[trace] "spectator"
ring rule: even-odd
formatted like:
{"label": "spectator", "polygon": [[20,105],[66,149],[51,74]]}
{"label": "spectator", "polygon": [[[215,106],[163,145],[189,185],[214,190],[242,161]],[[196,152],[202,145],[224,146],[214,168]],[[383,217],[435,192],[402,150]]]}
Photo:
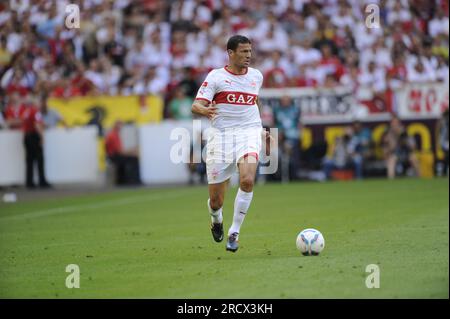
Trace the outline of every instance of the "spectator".
{"label": "spectator", "polygon": [[360,121],[354,121],[352,125],[352,134],[351,138],[349,142],[349,152],[352,159],[355,164],[355,174],[358,179],[363,178],[363,169],[365,164],[370,160],[374,159],[373,146],[371,132],[369,128],[363,126]]}
{"label": "spectator", "polygon": [[428,22],[428,28],[430,36],[434,38],[435,37],[441,34],[445,34],[448,38],[449,32],[449,17],[445,16],[445,12],[443,8],[438,8],[436,12],[436,16]]}
{"label": "spectator", "polygon": [[308,38],[303,39],[299,46],[293,46],[292,51],[294,58],[295,63],[298,65],[310,64],[314,62],[318,62],[322,59],[322,55],[320,51],[317,49],[312,47],[312,42],[311,38],[307,37]]}
{"label": "spectator", "polygon": [[116,171],[116,185],[139,184],[141,183],[140,179],[139,166],[138,151],[136,150],[124,151],[122,140],[120,134],[123,125],[121,121],[117,121],[114,126],[105,138],[105,146],[108,159],[115,165]]}
{"label": "spectator", "polygon": [[444,153],[444,167],[443,172],[444,170],[445,175],[448,175],[449,169],[449,110],[448,108],[443,112],[438,124],[439,144],[442,149]]}
{"label": "spectator", "polygon": [[436,77],[435,73],[434,73],[433,69],[430,69],[426,70],[424,65],[422,61],[418,59],[417,60],[415,64],[413,69],[412,67],[407,73],[407,77],[409,82],[423,83],[435,81]]}
{"label": "spectator", "polygon": [[412,168],[415,175],[419,175],[419,165],[418,160],[414,153],[415,149],[415,144],[413,139],[407,135],[406,131],[400,120],[394,116],[391,120],[387,129],[383,135],[382,140],[382,146],[384,158],[386,163],[388,178],[393,179],[397,173],[404,173],[408,168]]}
{"label": "spectator", "polygon": [[42,115],[42,122],[44,126],[45,129],[55,128],[58,124],[62,124],[65,127],[67,127],[67,124],[59,113],[59,112],[54,109],[50,108],[48,108],[48,99],[45,95],[40,98],[40,111]]}
{"label": "spectator", "polygon": [[335,76],[332,74],[327,74],[325,78],[325,80],[323,84],[323,88],[332,89],[338,86],[338,82],[336,80]]}
{"label": "spectator", "polygon": [[0,36],[0,72],[2,72],[5,67],[8,66],[12,59],[12,53],[8,51],[7,46],[7,40],[5,36]]}
{"label": "spectator", "polygon": [[368,68],[359,75],[359,84],[367,87],[371,87],[374,94],[381,93],[386,90],[386,81],[385,70],[381,68],[377,68],[375,62],[371,61],[368,65]]}
{"label": "spectator", "polygon": [[326,75],[330,74],[334,76],[338,82],[340,78],[343,74],[344,70],[342,65],[339,59],[334,55],[333,55],[331,46],[327,44],[323,44],[321,47],[322,58],[320,62],[320,67],[324,69]]}
{"label": "spectator", "polygon": [[438,56],[438,64],[437,68],[436,77],[437,81],[444,83],[447,87],[449,84],[449,71],[448,60],[447,60],[442,56]]}
{"label": "spectator", "polygon": [[265,73],[264,80],[265,81],[264,86],[274,88],[278,87],[279,88],[290,86],[290,81],[291,77],[289,76],[292,72],[291,62],[284,57],[282,52],[276,50],[271,52],[269,57],[262,66],[262,71]]}
{"label": "spectator", "polygon": [[291,98],[285,96],[280,99],[280,106],[274,109],[274,116],[275,124],[278,129],[281,136],[283,144],[281,145],[282,151],[281,153],[287,155],[289,170],[289,179],[292,180],[297,178],[298,174],[300,158],[300,129],[301,125],[300,118],[300,108],[295,104],[293,102]]}
{"label": "spectator", "polygon": [[[56,90],[51,95],[66,97],[98,93],[113,95],[120,94],[131,95],[135,85],[143,80],[148,67],[158,65],[155,89],[142,89],[144,93],[165,94],[165,100],[169,102],[171,93],[159,88],[172,81],[168,76],[172,69],[186,69],[182,85],[187,86],[186,94],[193,97],[197,90],[196,72],[190,71],[222,67],[226,60],[223,39],[226,34],[241,32],[248,34],[255,43],[255,67],[271,73],[265,78],[273,86],[319,86],[330,85],[331,73],[339,84],[345,70],[359,62],[360,83],[355,86],[367,86],[377,94],[384,94],[385,88],[396,88],[406,82],[440,81],[448,82],[448,2],[440,1],[423,12],[424,1],[380,1],[381,28],[367,28],[364,22],[364,8],[351,1],[320,1],[311,3],[307,1],[186,1],[176,0],[169,6],[159,1],[122,1],[115,3],[106,0],[84,1],[80,4],[83,28],[79,30],[67,30],[64,26],[64,7],[51,0],[43,0],[38,2],[20,1],[20,7],[0,6],[0,58],[1,86],[9,91],[46,87]],[[403,62],[394,63],[400,52],[406,62],[408,75],[401,70]],[[275,50],[282,52],[280,60],[265,55]],[[375,62],[375,72],[367,71],[370,61]],[[384,68],[392,69],[387,74],[389,81],[385,83]]]}
{"label": "spectator", "polygon": [[389,80],[388,81],[388,85],[393,89],[401,88],[407,80],[407,71],[406,67],[404,63],[404,59],[403,55],[399,55],[394,58],[394,63],[392,67],[388,68],[387,75]]}
{"label": "spectator", "polygon": [[184,91],[187,96],[193,98],[196,96],[198,88],[198,84],[195,78],[195,76],[192,68],[190,67],[186,67],[182,70],[184,71],[183,76],[181,80],[178,85],[183,88]]}
{"label": "spectator", "polygon": [[158,95],[162,95],[167,85],[167,83],[163,77],[157,71],[159,70],[154,66],[150,66],[147,71],[143,77],[137,76],[139,77],[133,88],[133,93],[137,95],[145,95],[149,94]]}
{"label": "spectator", "polygon": [[12,92],[9,96],[9,100],[6,105],[4,112],[5,122],[6,120],[6,126],[10,129],[21,129],[23,120],[21,116],[24,111],[24,107],[21,103],[21,98],[18,92]]}
{"label": "spectator", "polygon": [[348,70],[340,79],[340,84],[344,86],[349,87],[354,94],[357,90],[359,85],[359,76],[360,74],[359,69],[357,65],[351,65]]}
{"label": "spectator", "polygon": [[331,149],[331,157],[325,156],[323,164],[323,170],[325,175],[327,179],[331,179],[333,170],[338,169],[353,169],[354,173],[357,178],[362,178],[362,174],[363,164],[361,152],[355,139],[352,138],[354,133],[351,127],[347,127],[345,131],[344,135],[336,138],[334,144]]}
{"label": "spectator", "polygon": [[26,187],[29,189],[34,189],[36,185],[33,180],[34,178],[34,166],[37,162],[39,181],[39,187],[44,188],[50,188],[51,186],[47,181],[45,176],[44,167],[43,140],[43,133],[44,129],[42,120],[42,116],[38,108],[34,104],[33,97],[29,94],[26,94],[22,102],[18,96],[19,95],[14,94],[9,105],[5,111],[5,116],[8,126],[13,129],[21,129],[24,133],[24,139],[26,167]]}
{"label": "spectator", "polygon": [[175,96],[169,103],[169,117],[178,120],[192,119],[192,114],[191,110],[193,101],[193,99],[185,94],[183,87],[178,87],[175,92]]}

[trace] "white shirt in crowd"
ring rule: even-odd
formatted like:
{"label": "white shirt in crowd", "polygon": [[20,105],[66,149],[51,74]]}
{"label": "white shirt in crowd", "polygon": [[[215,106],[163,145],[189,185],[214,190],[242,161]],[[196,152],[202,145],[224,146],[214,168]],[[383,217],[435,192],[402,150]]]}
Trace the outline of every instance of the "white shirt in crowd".
{"label": "white shirt in crowd", "polygon": [[382,92],[386,90],[386,83],[385,79],[386,77],[386,73],[384,69],[382,68],[378,68],[371,72],[368,70],[363,71],[358,77],[358,81],[361,86],[372,87],[375,92]]}
{"label": "white shirt in crowd", "polygon": [[314,48],[305,48],[301,46],[296,46],[292,48],[292,50],[293,54],[295,63],[298,65],[309,64],[316,62],[318,62],[322,59],[322,55],[320,51]]}
{"label": "white shirt in crowd", "polygon": [[449,18],[444,16],[440,20],[437,16],[429,22],[428,27],[429,32],[432,37],[436,37],[439,34],[444,34],[448,36],[449,34]]}
{"label": "white shirt in crowd", "polygon": [[414,68],[407,70],[407,80],[410,82],[417,82],[421,83],[426,82],[431,82],[436,80],[436,76],[435,72],[424,69],[421,73]]}

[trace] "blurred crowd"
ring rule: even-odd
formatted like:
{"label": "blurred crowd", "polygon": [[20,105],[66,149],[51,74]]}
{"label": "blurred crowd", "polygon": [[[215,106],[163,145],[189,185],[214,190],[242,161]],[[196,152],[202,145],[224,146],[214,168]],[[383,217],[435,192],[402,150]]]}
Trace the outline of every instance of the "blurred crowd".
{"label": "blurred crowd", "polygon": [[[109,95],[156,94],[163,96],[165,101],[165,117],[178,118],[191,118],[190,105],[199,84],[210,69],[222,67],[227,63],[225,44],[229,36],[237,33],[248,36],[253,42],[254,57],[253,66],[260,69],[265,75],[264,87],[332,87],[343,84],[357,91],[359,87],[368,87],[373,95],[382,97],[386,90],[399,87],[407,82],[449,81],[448,55],[449,51],[449,33],[448,0],[382,0],[378,1],[344,0],[171,0],[83,0],[79,1],[49,0],[13,0],[0,2],[0,86],[3,106],[8,102],[5,98],[14,93],[63,97],[103,94]],[[80,28],[68,29],[65,25],[67,15],[66,6],[71,3],[78,4],[80,9]],[[370,3],[377,3],[379,10],[379,27],[367,28],[366,4]]]}
{"label": "blurred crowd", "polygon": [[[33,161],[38,163],[41,186],[48,187],[43,171],[41,130],[65,121],[47,105],[49,97],[68,98],[77,96],[110,95],[159,95],[164,99],[164,118],[187,119],[192,118],[191,105],[200,84],[211,69],[227,65],[226,41],[231,35],[242,34],[252,39],[253,57],[252,66],[263,72],[265,88],[304,87],[334,88],[341,85],[350,88],[358,100],[385,101],[393,90],[411,82],[436,82],[449,83],[449,31],[448,0],[182,0],[78,0],[12,0],[0,2],[0,127],[23,128],[26,134],[27,158],[27,186],[32,187]],[[270,109],[271,125],[281,129],[282,174],[296,178],[299,166],[309,158],[320,166],[325,178],[331,178],[336,169],[351,167],[355,177],[363,177],[365,164],[373,157],[369,130],[356,123],[341,136],[328,154],[313,148],[300,156],[300,110],[287,101],[281,101],[280,108]],[[382,139],[382,158],[389,178],[397,173],[399,163],[405,163],[417,176],[420,165],[414,155],[415,146],[395,117]],[[448,112],[440,127],[448,172]],[[78,4],[81,28],[68,28],[67,22],[74,27],[73,12],[66,11],[68,4]],[[110,149],[121,149],[113,135]],[[368,4],[376,4],[375,11],[366,10]],[[117,154],[107,154],[113,159]]]}
{"label": "blurred crowd", "polygon": [[390,180],[398,176],[419,176],[423,177],[440,176],[448,176],[449,170],[449,108],[446,109],[436,123],[436,148],[441,150],[443,156],[434,158],[430,151],[422,151],[420,145],[424,143],[418,136],[408,133],[407,124],[393,114],[382,130],[380,137],[375,139],[374,132],[377,126],[357,120],[349,125],[342,125],[342,132],[335,135],[333,142],[329,141],[317,141],[309,146],[305,147],[299,138],[302,127],[299,113],[295,106],[289,98],[283,98],[279,107],[275,107],[275,126],[278,130],[279,171],[268,179],[286,181],[300,179],[327,180],[336,179],[340,180],[387,176]]}

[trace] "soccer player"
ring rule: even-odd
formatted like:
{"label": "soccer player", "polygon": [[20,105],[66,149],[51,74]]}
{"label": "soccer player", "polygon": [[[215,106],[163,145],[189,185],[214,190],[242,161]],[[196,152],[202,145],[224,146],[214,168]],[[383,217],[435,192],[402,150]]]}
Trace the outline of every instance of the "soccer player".
{"label": "soccer player", "polygon": [[262,141],[262,137],[269,138],[268,134],[262,130],[260,115],[256,102],[260,88],[263,82],[263,76],[261,72],[249,66],[252,54],[251,41],[244,36],[236,35],[230,38],[227,43],[227,51],[229,59],[229,64],[222,68],[212,70],[208,75],[198,91],[196,98],[192,106],[192,112],[210,118],[213,133],[208,135],[206,164],[209,189],[209,198],[207,202],[208,209],[211,216],[211,231],[215,242],[221,242],[224,238],[222,209],[227,182],[235,171],[239,170],[239,189],[235,198],[233,222],[228,231],[226,250],[234,252],[238,250],[238,238],[242,224],[252,201],[254,183]]}

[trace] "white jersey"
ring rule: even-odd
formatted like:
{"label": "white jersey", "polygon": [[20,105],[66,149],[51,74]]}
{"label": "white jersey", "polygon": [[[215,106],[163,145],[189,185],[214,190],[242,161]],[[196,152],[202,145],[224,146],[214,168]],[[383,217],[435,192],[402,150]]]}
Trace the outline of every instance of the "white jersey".
{"label": "white jersey", "polygon": [[209,102],[215,101],[217,109],[217,113],[215,118],[212,122],[212,127],[221,130],[229,128],[238,128],[261,127],[261,121],[258,107],[256,103],[259,91],[263,82],[263,76],[259,70],[248,67],[246,73],[241,75],[232,73],[226,68],[215,69],[210,72],[201,86],[196,97],[199,100],[205,100]]}

